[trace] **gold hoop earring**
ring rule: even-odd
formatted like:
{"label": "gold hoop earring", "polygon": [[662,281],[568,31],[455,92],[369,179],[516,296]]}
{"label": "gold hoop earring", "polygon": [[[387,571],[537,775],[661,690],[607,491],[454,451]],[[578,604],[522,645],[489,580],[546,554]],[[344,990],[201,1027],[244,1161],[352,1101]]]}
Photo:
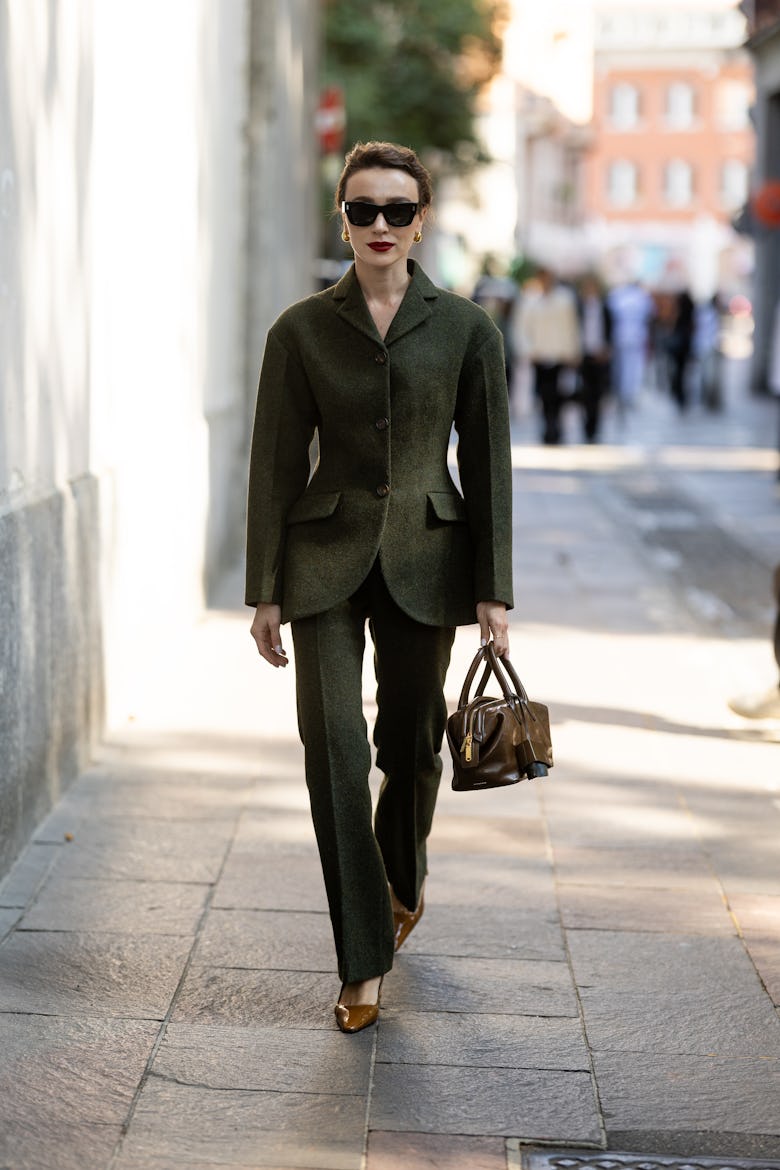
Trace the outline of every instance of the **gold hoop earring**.
{"label": "gold hoop earring", "polygon": [[420,243],[423,237],[421,231],[418,230],[414,235],[413,239],[415,243]]}
{"label": "gold hoop earring", "polygon": [[350,236],[349,232],[346,228],[341,232],[341,237],[344,242],[350,242]]}

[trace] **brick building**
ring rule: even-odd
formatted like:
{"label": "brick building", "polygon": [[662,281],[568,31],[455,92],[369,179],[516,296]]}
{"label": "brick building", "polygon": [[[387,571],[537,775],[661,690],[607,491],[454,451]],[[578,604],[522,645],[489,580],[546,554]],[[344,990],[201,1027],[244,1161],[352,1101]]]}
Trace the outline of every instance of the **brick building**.
{"label": "brick building", "polygon": [[690,284],[699,296],[743,286],[749,264],[746,242],[735,234],[730,223],[747,200],[754,148],[750,111],[753,98],[752,62],[744,48],[745,20],[736,9],[715,5],[673,8],[645,5],[618,8],[600,4],[595,11],[593,145],[585,165],[584,198],[592,254],[608,257],[615,275],[638,275],[659,287]]}

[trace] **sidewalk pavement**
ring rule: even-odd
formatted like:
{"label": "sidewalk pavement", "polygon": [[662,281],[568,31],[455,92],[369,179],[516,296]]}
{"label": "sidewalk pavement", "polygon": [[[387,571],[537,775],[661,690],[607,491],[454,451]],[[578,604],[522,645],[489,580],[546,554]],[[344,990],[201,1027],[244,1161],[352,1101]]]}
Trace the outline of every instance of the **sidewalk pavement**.
{"label": "sidewalk pavement", "polygon": [[[294,667],[274,673],[257,660],[241,608],[208,614],[185,647],[168,647],[124,725],[111,729],[94,762],[38,830],[0,891],[0,1170],[398,1170],[618,1166],[603,1150],[633,1153],[635,1166],[734,1166],[740,1158],[780,1168],[780,778],[777,723],[748,724],[727,710],[728,696],[772,682],[770,568],[780,557],[780,524],[774,403],[737,398],[723,417],[677,417],[651,394],[622,430],[610,419],[600,447],[537,448],[529,419],[519,420],[515,445],[517,600],[512,629],[513,660],[531,695],[551,706],[556,764],[549,778],[501,791],[454,795],[446,771],[432,839],[425,915],[385,979],[379,1025],[351,1038],[338,1033],[331,1010],[339,985],[309,814],[294,713]],[[452,704],[477,642],[475,628],[458,631],[448,685]],[[371,713],[374,694],[366,661],[366,706]]]}

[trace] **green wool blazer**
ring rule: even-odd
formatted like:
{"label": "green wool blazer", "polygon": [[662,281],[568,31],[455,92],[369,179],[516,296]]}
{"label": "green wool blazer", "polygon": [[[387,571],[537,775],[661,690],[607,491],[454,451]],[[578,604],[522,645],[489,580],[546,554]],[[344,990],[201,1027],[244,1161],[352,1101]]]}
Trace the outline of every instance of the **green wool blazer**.
{"label": "green wool blazer", "polygon": [[[288,307],[269,330],[260,376],[250,462],[247,539],[246,604],[279,603],[284,622],[320,613],[350,597],[363,582],[378,556],[391,597],[407,614],[423,624],[448,626],[474,623],[476,601],[495,600],[513,605],[511,539],[511,461],[507,391],[501,334],[485,311],[464,297],[436,288],[418,265],[410,260],[411,283],[383,342],[371,317],[353,267],[334,286]],[[458,437],[459,491],[448,469],[448,448],[453,425]],[[309,449],[316,430],[320,457],[311,475]]]}

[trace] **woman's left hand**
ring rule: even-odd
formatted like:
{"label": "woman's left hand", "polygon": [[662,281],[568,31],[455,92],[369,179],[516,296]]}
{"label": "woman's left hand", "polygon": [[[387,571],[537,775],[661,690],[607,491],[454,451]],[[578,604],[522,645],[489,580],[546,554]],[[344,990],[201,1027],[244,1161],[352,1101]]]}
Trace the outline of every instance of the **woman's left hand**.
{"label": "woman's left hand", "polygon": [[483,645],[492,639],[497,657],[509,657],[509,646],[507,612],[505,604],[497,601],[483,601],[477,603],[476,610]]}

